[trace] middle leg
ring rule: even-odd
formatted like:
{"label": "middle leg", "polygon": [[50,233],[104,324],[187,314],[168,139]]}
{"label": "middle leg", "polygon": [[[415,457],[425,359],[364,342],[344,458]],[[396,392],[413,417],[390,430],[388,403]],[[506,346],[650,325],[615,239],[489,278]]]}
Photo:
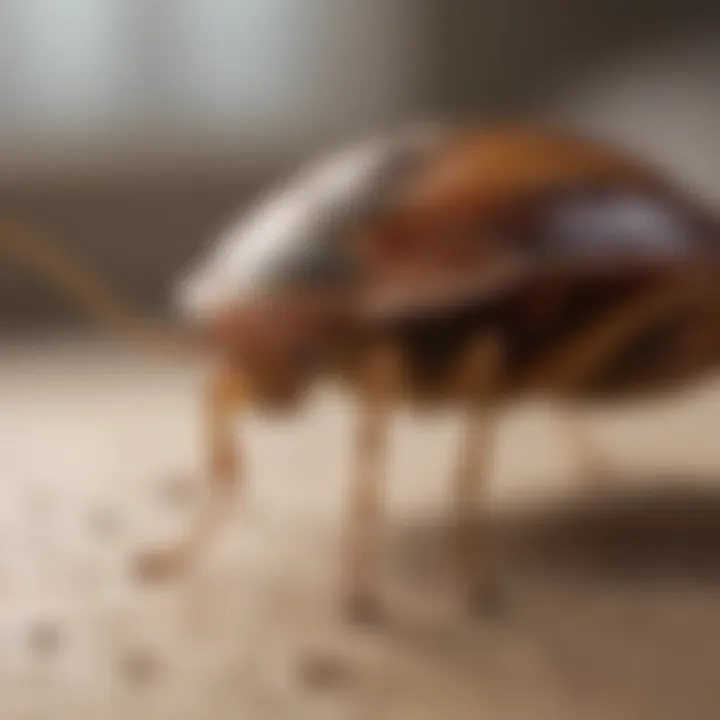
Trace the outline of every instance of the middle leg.
{"label": "middle leg", "polygon": [[390,406],[399,381],[400,365],[399,350],[391,345],[371,349],[361,372],[361,403],[353,482],[350,489],[346,523],[346,553],[344,569],[344,599],[347,610],[352,619],[362,621],[372,619],[378,612],[374,573],[376,561],[381,508],[381,495],[384,478],[383,473],[387,435],[387,423]]}
{"label": "middle leg", "polygon": [[498,338],[492,334],[477,339],[468,352],[460,361],[455,380],[463,401],[463,431],[454,479],[454,558],[461,589],[470,602],[484,601],[487,596],[487,568],[478,563],[478,547],[476,535],[478,528],[478,513],[487,490],[494,430],[496,425],[496,392],[500,369],[501,348]]}

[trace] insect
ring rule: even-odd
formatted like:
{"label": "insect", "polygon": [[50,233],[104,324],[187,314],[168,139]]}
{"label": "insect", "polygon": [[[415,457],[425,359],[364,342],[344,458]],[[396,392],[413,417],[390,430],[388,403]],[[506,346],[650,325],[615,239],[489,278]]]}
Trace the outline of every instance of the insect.
{"label": "insect", "polygon": [[[558,131],[525,127],[469,128],[434,127],[411,130],[349,150],[303,173],[224,233],[211,251],[178,285],[178,302],[187,320],[188,334],[178,336],[178,349],[201,348],[217,361],[203,398],[212,504],[180,545],[150,553],[140,564],[144,573],[155,576],[177,571],[195,558],[222,523],[230,495],[243,481],[232,420],[247,405],[293,409],[316,380],[333,377],[355,393],[358,410],[356,455],[348,495],[342,597],[353,616],[366,616],[378,607],[375,575],[387,429],[394,406],[403,402],[452,405],[463,415],[464,427],[453,482],[458,577],[469,597],[477,591],[471,527],[484,493],[494,417],[503,404],[535,394],[556,398],[576,443],[590,463],[589,447],[572,411],[576,403],[665,391],[713,372],[720,361],[720,292],[715,285],[720,260],[719,225],[714,214],[651,166],[618,149]],[[94,279],[50,250],[9,231],[3,234],[5,246],[37,265],[101,316],[133,333],[144,332]]]}

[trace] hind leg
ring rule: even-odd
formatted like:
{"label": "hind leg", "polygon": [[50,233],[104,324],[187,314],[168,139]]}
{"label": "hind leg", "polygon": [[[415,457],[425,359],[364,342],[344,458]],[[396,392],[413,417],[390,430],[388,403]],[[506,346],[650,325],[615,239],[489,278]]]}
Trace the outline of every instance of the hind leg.
{"label": "hind leg", "polygon": [[[630,299],[619,307],[612,309],[561,345],[550,349],[528,372],[519,382],[520,390],[560,391],[568,399],[576,390],[590,386],[619,352],[642,333],[697,304],[700,290],[693,285],[667,283],[646,290]],[[584,420],[576,409],[566,404],[559,408],[558,418],[570,443],[574,448],[584,476],[594,480],[607,475],[607,470],[584,426]]]}
{"label": "hind leg", "polygon": [[206,435],[207,463],[210,493],[202,514],[188,533],[177,545],[148,552],[140,558],[138,569],[143,577],[154,579],[180,572],[193,562],[223,525],[232,510],[232,496],[240,480],[237,453],[233,431],[233,423],[238,409],[246,395],[246,387],[239,369],[230,367],[213,376],[207,386],[204,398],[204,422]]}

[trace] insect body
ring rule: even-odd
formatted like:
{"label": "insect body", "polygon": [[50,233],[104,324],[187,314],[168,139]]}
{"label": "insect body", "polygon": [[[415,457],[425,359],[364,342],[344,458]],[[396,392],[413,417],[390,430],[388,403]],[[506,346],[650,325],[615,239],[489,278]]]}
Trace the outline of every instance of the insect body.
{"label": "insect body", "polygon": [[[215,388],[215,477],[230,476],[231,445],[219,419],[235,401],[267,403],[279,396],[293,399],[318,375],[337,374],[357,392],[361,415],[357,462],[349,503],[345,589],[351,608],[362,609],[372,605],[371,557],[380,505],[380,467],[387,415],[396,401],[452,402],[467,415],[467,434],[455,478],[460,567],[468,578],[471,561],[463,528],[481,496],[483,449],[491,411],[498,403],[533,393],[552,394],[567,400],[662,390],[713,369],[720,358],[720,335],[716,329],[718,241],[715,221],[661,176],[625,154],[585,141],[530,128],[437,133],[415,145],[389,144],[380,151],[345,157],[344,178],[358,180],[358,163],[365,173],[346,194],[340,177],[324,186],[309,177],[276,205],[262,208],[249,237],[240,232],[230,242],[255,282],[243,285],[236,273],[232,292],[251,291],[242,302],[229,301],[213,315],[224,318],[216,338],[228,361],[227,373]],[[291,220],[265,237],[251,234],[284,218]],[[343,222],[322,224],[327,209],[341,214]],[[388,172],[396,160],[404,172]]]}
{"label": "insect body", "polygon": [[535,393],[553,395],[565,402],[659,390],[693,380],[716,368],[720,360],[718,222],[663,176],[620,151],[558,133],[522,128],[414,131],[354,149],[303,175],[223,235],[206,259],[182,279],[179,295],[181,307],[220,366],[206,390],[208,454],[214,504],[179,547],[151,554],[142,564],[146,573],[166,573],[190,561],[210,537],[228,506],[227,493],[241,480],[231,420],[245,404],[293,406],[315,379],[334,375],[357,393],[360,422],[348,508],[344,595],[351,609],[359,611],[374,607],[373,556],[380,510],[382,454],[389,413],[396,402],[453,403],[467,420],[454,482],[459,576],[469,583],[473,559],[466,529],[483,492],[483,467],[494,410],[498,404]]}

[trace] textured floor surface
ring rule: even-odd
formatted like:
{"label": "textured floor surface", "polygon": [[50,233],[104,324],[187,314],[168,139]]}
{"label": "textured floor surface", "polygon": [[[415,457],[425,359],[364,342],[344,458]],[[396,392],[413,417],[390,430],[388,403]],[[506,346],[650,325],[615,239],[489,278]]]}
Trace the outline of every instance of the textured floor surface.
{"label": "textured floor surface", "polygon": [[710,386],[660,405],[629,411],[603,411],[588,416],[599,445],[613,462],[612,489],[578,488],[573,459],[546,408],[521,408],[504,417],[493,472],[485,558],[496,574],[501,602],[493,612],[474,617],[454,604],[445,558],[448,481],[456,430],[452,417],[414,417],[401,412],[393,432],[383,574],[387,618],[371,632],[347,626],[334,603],[340,520],[348,470],[353,416],[347,403],[333,391],[320,392],[297,417],[275,419],[252,415],[238,421],[238,437],[246,447],[246,490],[236,503],[232,521],[199,567],[185,578],[161,585],[140,584],[130,570],[138,549],[175,537],[203,503],[195,409],[199,370],[155,364],[110,347],[65,343],[5,344],[0,352],[0,716],[4,720],[164,719],[171,720],[318,718],[514,720],[716,718],[720,710],[720,492],[720,390]]}

